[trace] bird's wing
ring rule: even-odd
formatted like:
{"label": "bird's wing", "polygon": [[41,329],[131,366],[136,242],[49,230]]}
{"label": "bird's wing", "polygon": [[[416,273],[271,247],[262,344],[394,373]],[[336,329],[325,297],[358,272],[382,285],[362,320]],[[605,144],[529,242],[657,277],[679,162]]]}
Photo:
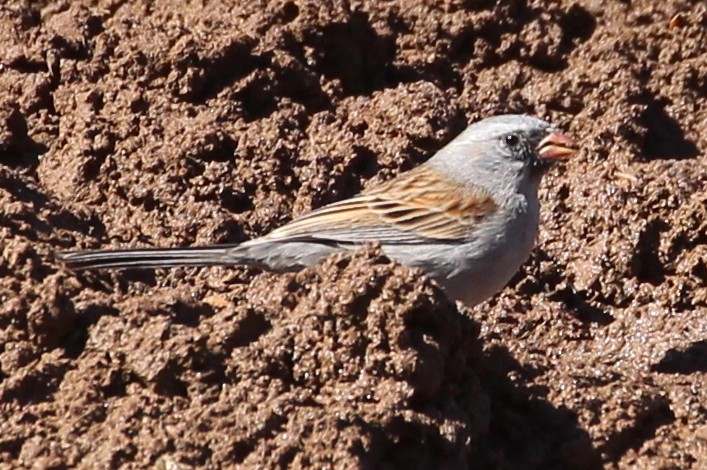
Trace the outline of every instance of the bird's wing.
{"label": "bird's wing", "polygon": [[263,237],[261,241],[314,241],[322,243],[360,243],[368,241],[379,241],[383,244],[411,244],[434,240],[459,242],[467,240],[474,226],[482,219],[494,212],[497,206],[487,193],[479,189],[473,190],[449,180],[433,169],[424,165],[371,189],[358,196],[323,207],[294,220]]}

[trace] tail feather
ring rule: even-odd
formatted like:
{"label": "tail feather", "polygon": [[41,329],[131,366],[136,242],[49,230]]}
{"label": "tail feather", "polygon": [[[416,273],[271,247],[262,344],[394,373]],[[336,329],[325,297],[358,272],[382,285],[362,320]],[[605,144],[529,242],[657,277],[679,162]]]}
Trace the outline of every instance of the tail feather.
{"label": "tail feather", "polygon": [[237,255],[237,250],[233,250],[239,245],[222,245],[209,247],[163,248],[106,250],[92,250],[58,253],[55,258],[70,269],[79,270],[143,268],[165,268],[185,266],[207,266],[234,265],[246,262]]}

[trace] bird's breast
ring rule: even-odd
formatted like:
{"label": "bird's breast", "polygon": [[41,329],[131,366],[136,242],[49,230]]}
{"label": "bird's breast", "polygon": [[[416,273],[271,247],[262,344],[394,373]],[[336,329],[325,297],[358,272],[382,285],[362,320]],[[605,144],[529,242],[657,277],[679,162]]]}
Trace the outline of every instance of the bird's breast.
{"label": "bird's breast", "polygon": [[492,296],[503,288],[528,258],[534,246],[538,230],[539,208],[536,200],[526,200],[515,207],[501,209],[491,218],[480,225],[477,233],[465,243],[458,246],[452,255],[458,262],[454,270],[438,278],[450,295],[470,306],[476,305]]}

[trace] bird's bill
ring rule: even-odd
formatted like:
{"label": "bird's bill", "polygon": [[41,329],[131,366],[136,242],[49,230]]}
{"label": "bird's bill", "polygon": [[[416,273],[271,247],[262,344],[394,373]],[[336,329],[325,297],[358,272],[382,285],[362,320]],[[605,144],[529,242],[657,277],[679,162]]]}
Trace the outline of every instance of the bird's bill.
{"label": "bird's bill", "polygon": [[560,161],[565,160],[577,152],[577,148],[573,139],[559,132],[551,132],[538,144],[537,152],[540,158],[547,161]]}

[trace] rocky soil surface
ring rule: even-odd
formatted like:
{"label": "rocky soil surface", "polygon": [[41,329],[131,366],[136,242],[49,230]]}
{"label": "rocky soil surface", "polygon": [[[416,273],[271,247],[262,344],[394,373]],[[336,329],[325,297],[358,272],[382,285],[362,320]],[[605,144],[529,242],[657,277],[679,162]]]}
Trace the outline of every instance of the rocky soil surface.
{"label": "rocky soil surface", "polygon": [[[579,0],[241,1],[123,0],[9,1],[0,6],[0,463],[15,468],[358,468],[707,468],[707,4],[699,0]],[[249,268],[72,273],[53,262],[53,252],[80,248],[231,243],[261,235],[310,209],[347,197],[423,162],[470,123],[490,115],[514,112],[545,116],[578,140],[583,151],[547,176],[542,189],[542,226],[537,250],[506,290],[473,311],[454,305],[432,281],[385,258],[374,246],[300,272],[279,276]]]}

